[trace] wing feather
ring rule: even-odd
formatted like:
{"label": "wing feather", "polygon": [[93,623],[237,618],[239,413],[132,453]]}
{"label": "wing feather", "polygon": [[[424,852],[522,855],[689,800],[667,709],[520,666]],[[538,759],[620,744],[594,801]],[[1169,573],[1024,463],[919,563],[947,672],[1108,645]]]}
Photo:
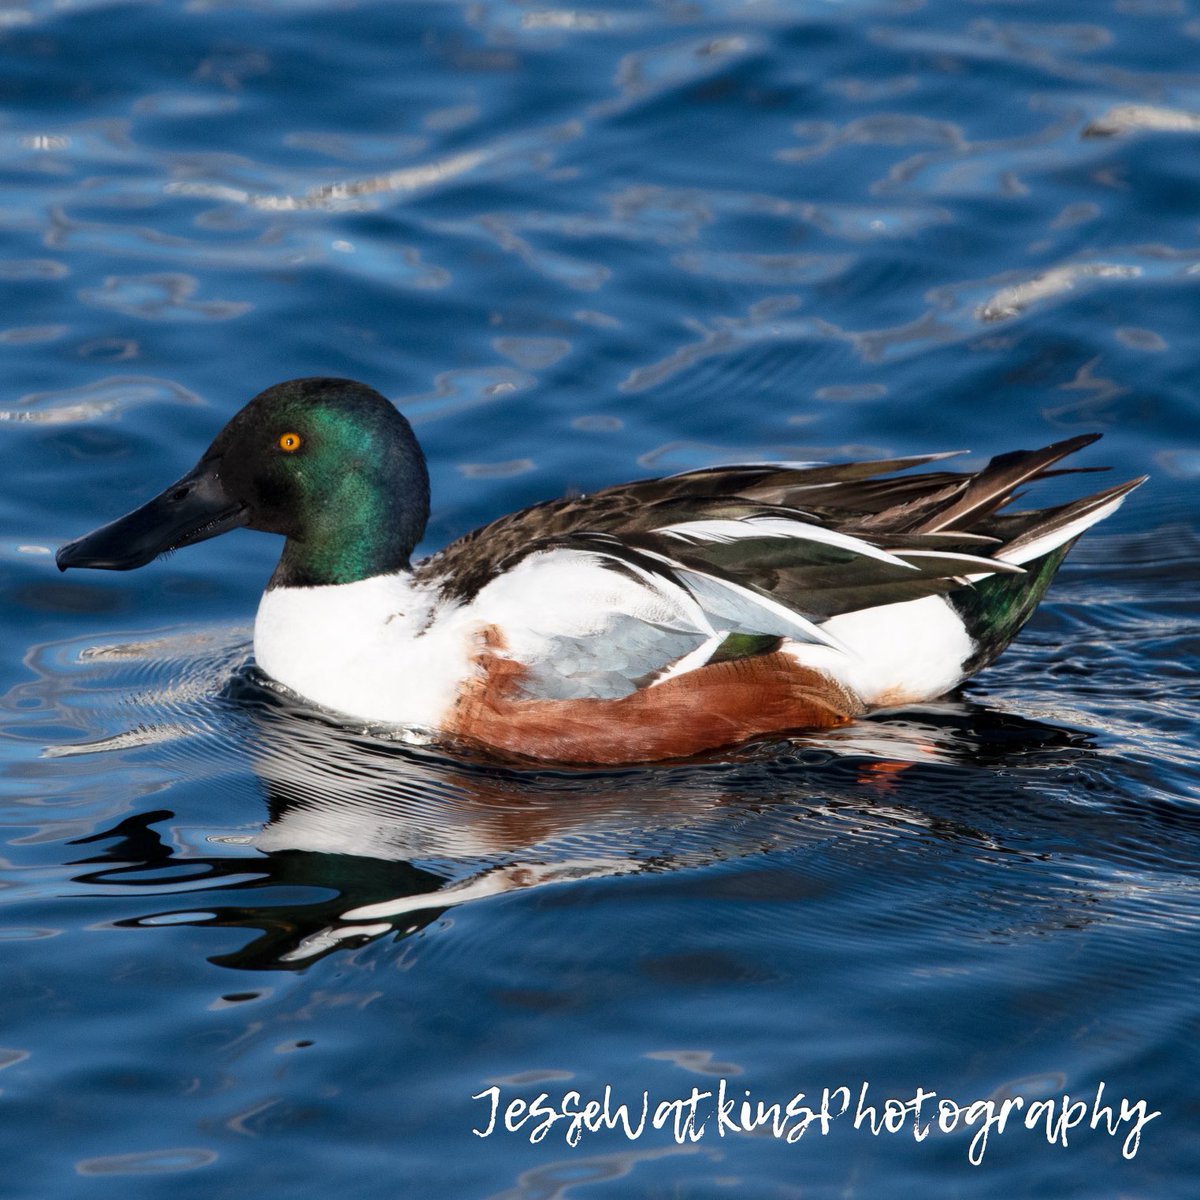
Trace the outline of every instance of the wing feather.
{"label": "wing feather", "polygon": [[[521,593],[527,611],[510,613],[510,624],[533,629],[520,661],[533,664],[530,687],[546,695],[620,695],[661,678],[704,665],[721,646],[736,645],[745,654],[777,637],[846,651],[824,624],[834,617],[933,596],[962,594],[975,580],[1023,574],[1023,567],[1073,540],[1089,525],[1112,512],[1139,479],[1054,508],[1014,513],[1001,512],[1025,483],[1075,470],[1054,465],[1097,437],[1085,434],[1038,450],[999,455],[977,472],[928,471],[896,475],[951,456],[939,454],[835,465],[753,464],[704,469],[536,505],[470,533],[415,567],[418,579],[437,587],[448,600],[467,605],[537,563],[539,585]],[[545,584],[562,591],[555,603],[543,602]],[[579,579],[575,592],[563,587],[563,579]]]}

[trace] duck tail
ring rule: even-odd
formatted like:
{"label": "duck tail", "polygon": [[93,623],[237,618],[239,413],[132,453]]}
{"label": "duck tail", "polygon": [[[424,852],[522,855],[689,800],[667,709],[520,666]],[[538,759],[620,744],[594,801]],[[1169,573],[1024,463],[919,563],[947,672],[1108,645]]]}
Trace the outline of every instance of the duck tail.
{"label": "duck tail", "polygon": [[967,674],[993,663],[1032,616],[1071,547],[1083,532],[1118,509],[1127,495],[1147,479],[1143,476],[1064,505],[1028,513],[1011,514],[1001,519],[1008,537],[992,557],[1024,569],[1024,574],[993,574],[949,593],[947,597],[962,619],[977,649],[964,667]]}

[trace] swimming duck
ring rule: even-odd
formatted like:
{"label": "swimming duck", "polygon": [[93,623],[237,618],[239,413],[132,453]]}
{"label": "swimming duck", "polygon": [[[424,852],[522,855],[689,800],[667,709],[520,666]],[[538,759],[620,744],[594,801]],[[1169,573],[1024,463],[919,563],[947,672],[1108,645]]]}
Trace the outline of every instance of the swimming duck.
{"label": "swimming duck", "polygon": [[714,467],[541,503],[477,529],[415,565],[410,559],[429,518],[429,485],[424,457],[407,420],[379,392],[350,380],[306,377],[267,388],[231,419],[193,469],[146,505],[58,550],[57,566],[124,570],[242,525],[287,539],[257,612],[253,648],[259,668],[300,696],[351,719],[405,726],[508,755],[566,763],[617,764],[680,758],[762,737],[842,724],[876,708],[935,699],[996,658],[1028,620],[1075,538],[1118,507],[1140,478],[1049,509],[1001,512],[1022,484],[1059,473],[1052,466],[1100,435],[1080,435],[1039,450],[1004,453],[974,473],[907,470],[949,457],[937,454],[833,465],[757,464]]}

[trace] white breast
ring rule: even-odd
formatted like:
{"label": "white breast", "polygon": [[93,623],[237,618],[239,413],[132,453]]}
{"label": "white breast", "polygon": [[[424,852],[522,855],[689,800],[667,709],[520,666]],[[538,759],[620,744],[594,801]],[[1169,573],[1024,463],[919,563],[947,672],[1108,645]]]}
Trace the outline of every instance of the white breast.
{"label": "white breast", "polygon": [[437,729],[444,727],[462,686],[478,672],[485,631],[500,635],[488,639],[488,649],[510,656],[524,666],[523,694],[554,699],[588,696],[612,698],[632,692],[638,680],[676,663],[715,635],[697,602],[679,587],[655,587],[608,568],[595,553],[556,550],[531,555],[484,587],[468,605],[441,602],[438,588],[415,584],[409,573],[380,576],[345,585],[272,589],[263,595],[255,625],[255,655],[259,666],[275,679],[314,702],[359,719]]}
{"label": "white breast", "polygon": [[298,588],[275,588],[264,593],[257,614],[254,637],[255,659],[262,670],[299,694],[319,704],[360,719],[436,729],[442,725],[464,680],[473,672],[471,657],[478,647],[452,609],[431,624],[435,596],[429,589],[414,585],[409,573],[371,577],[351,584]]}

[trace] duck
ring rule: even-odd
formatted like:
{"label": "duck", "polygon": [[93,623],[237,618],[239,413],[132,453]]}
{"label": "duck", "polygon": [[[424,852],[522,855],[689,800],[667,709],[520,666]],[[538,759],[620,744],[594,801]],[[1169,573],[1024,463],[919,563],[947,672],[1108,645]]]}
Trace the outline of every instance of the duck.
{"label": "duck", "polygon": [[1101,436],[1084,433],[1039,449],[1001,454],[976,471],[950,471],[941,464],[956,451],[833,464],[757,463],[715,466],[545,501],[498,519],[413,562],[431,511],[426,460],[407,419],[380,392],[353,380],[318,377],[281,382],[256,395],[223,428],[192,470],[141,507],[59,548],[57,567],[127,570],[241,526],[282,536],[284,549],[258,606],[252,645],[257,667],[284,689],[347,722],[392,727],[451,746],[541,763],[611,766],[676,760],[845,724],[878,710],[936,700],[997,659],[1032,615],[1069,549],[1084,531],[1116,510],[1145,476],[1051,507],[1015,511],[1008,507],[1023,486],[1056,475],[1098,469],[1055,466]]}

